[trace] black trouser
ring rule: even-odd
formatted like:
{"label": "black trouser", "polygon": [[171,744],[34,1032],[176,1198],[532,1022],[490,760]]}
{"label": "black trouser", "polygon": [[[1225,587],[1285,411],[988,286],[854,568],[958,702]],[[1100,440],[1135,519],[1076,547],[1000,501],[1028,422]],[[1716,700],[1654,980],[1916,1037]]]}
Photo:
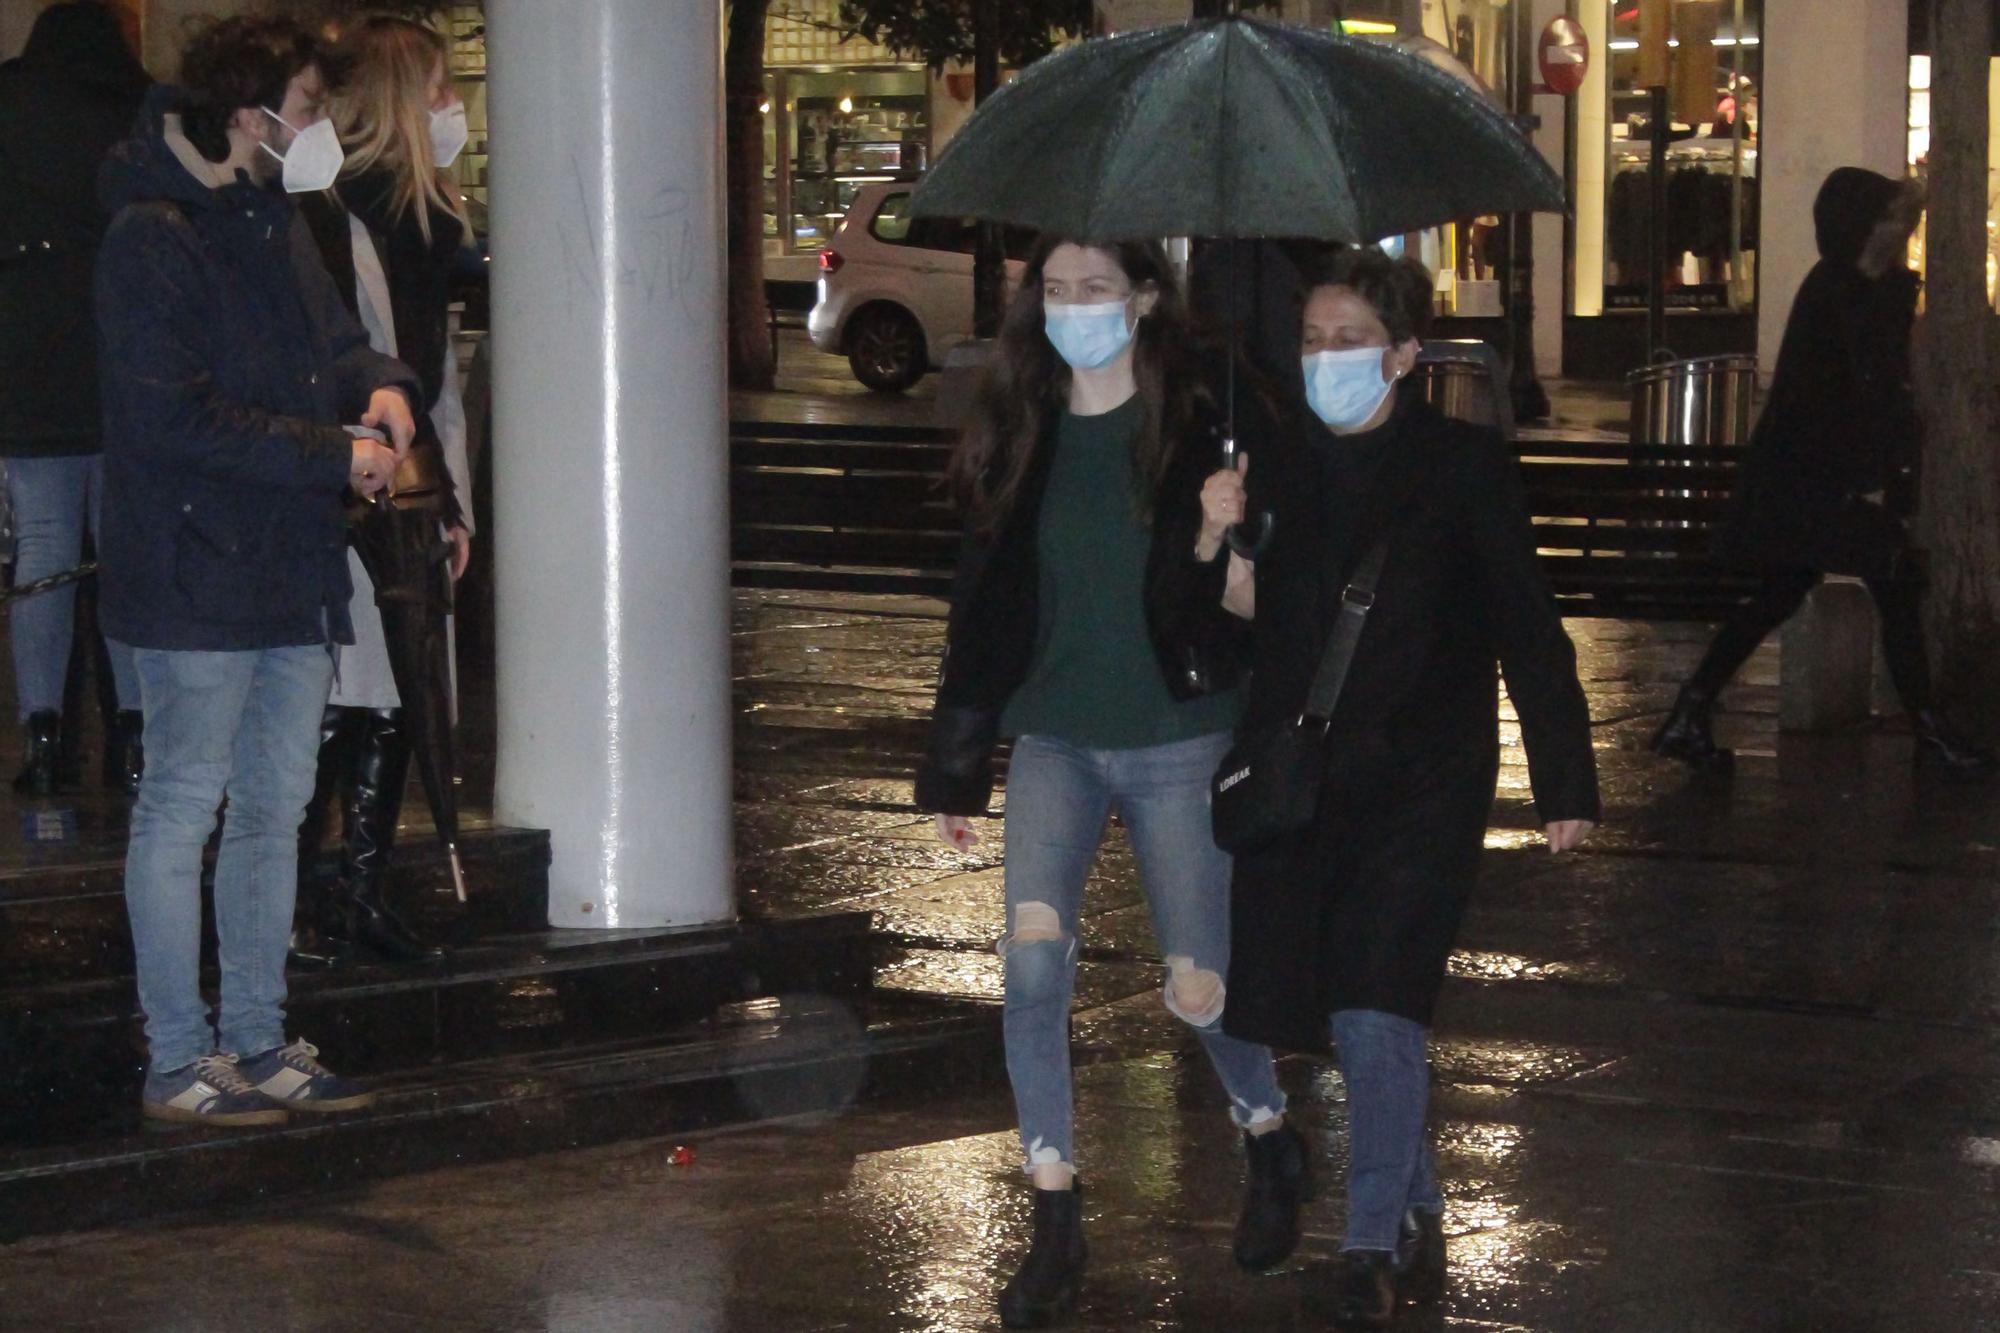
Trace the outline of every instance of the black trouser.
{"label": "black trouser", "polygon": [[[1768,634],[1788,619],[1825,575],[1818,571],[1800,568],[1775,570],[1766,575],[1758,591],[1727,618],[1688,684],[1689,691],[1712,698],[1719,693]],[[1864,579],[1878,607],[1885,656],[1891,679],[1905,709],[1913,714],[1931,707],[1931,679],[1921,620],[1922,583],[1914,577],[1869,577]]]}

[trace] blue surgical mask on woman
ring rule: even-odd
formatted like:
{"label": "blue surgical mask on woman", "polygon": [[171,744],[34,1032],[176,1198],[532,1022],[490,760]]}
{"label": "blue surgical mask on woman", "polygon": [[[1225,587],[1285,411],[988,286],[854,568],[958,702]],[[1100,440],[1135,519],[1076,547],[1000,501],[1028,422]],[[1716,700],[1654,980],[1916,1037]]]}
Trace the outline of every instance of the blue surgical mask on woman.
{"label": "blue surgical mask on woman", "polygon": [[1126,319],[1127,301],[1117,301],[1086,305],[1049,303],[1045,307],[1045,328],[1048,339],[1058,353],[1074,370],[1098,370],[1114,361],[1132,340],[1133,329]]}
{"label": "blue surgical mask on woman", "polygon": [[1302,357],[1308,405],[1322,421],[1335,430],[1355,430],[1370,420],[1391,392],[1394,382],[1382,373],[1386,347],[1364,347],[1351,349],[1321,351]]}

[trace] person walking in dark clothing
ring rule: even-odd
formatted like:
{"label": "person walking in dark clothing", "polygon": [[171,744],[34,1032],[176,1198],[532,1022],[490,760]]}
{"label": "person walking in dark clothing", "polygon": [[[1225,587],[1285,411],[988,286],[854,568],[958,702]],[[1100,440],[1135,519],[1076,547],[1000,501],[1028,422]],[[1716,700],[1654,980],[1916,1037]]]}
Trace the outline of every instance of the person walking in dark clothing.
{"label": "person walking in dark clothing", "polygon": [[[0,67],[0,368],[0,449],[17,535],[16,584],[25,584],[75,567],[81,559],[86,528],[96,531],[102,496],[102,443],[91,283],[105,220],[97,200],[96,173],[107,152],[127,134],[149,82],[110,8],[93,0],[54,5],[39,15],[22,56]],[[74,630],[75,587],[65,586],[18,602],[8,617],[18,708],[27,735],[26,762],[14,785],[27,795],[50,796],[58,785],[64,686]],[[135,792],[142,763],[139,691],[129,650],[107,646],[119,711],[106,739],[103,776],[109,786]]]}
{"label": "person walking in dark clothing", "polygon": [[1788,319],[1770,395],[1743,464],[1741,496],[1722,540],[1724,553],[1762,573],[1760,588],[1726,620],[1651,743],[1656,753],[1707,768],[1726,767],[1733,757],[1713,737],[1712,717],[1720,693],[1764,638],[1793,614],[1826,574],[1862,578],[1876,601],[1890,677],[1915,730],[1918,757],[1967,775],[1992,771],[1994,754],[1953,736],[1935,710],[1921,619],[1922,561],[1909,536],[1922,429],[1911,381],[1910,341],[1921,283],[1902,258],[1923,206],[1919,187],[1852,166],[1831,172],[1815,200],[1814,219],[1821,261],[1807,274]]}
{"label": "person walking in dark clothing", "polygon": [[[1232,623],[1250,663],[1241,737],[1296,722],[1306,710],[1316,672],[1360,567],[1380,562],[1379,579],[1323,744],[1324,776],[1311,823],[1237,852],[1232,883],[1225,1031],[1242,1040],[1295,1049],[1324,1049],[1331,1034],[1347,1091],[1350,1153],[1346,1230],[1330,1310],[1342,1325],[1386,1326],[1400,1300],[1437,1298],[1444,1279],[1443,1205],[1427,1144],[1427,1026],[1477,873],[1499,768],[1497,681],[1502,673],[1521,728],[1538,810],[1552,852],[1575,848],[1600,816],[1588,709],[1569,642],[1536,554],[1516,464],[1495,430],[1446,419],[1400,382],[1413,369],[1433,287],[1422,266],[1371,249],[1345,252],[1307,280],[1302,362],[1310,416],[1238,433],[1248,446],[1249,470],[1208,472],[1203,459],[1180,478],[1186,504],[1162,511],[1161,525],[1180,553],[1156,587],[1155,621],[1196,642],[1217,643]],[[1243,520],[1252,490],[1274,519],[1270,546],[1255,559],[1245,597],[1240,559],[1223,544],[1228,528]]]}

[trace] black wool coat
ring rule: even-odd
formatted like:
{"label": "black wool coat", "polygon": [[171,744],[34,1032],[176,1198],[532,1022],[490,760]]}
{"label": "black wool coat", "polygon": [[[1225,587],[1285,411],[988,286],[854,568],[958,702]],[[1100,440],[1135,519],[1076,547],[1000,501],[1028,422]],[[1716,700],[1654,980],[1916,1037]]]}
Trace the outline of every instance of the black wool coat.
{"label": "black wool coat", "polygon": [[[1498,666],[1520,720],[1540,816],[1545,822],[1600,816],[1587,704],[1576,676],[1575,656],[1534,551],[1516,464],[1496,432],[1443,418],[1418,400],[1405,400],[1392,419],[1382,465],[1368,494],[1334,504],[1317,451],[1342,445],[1305,417],[1257,442],[1250,472],[1253,499],[1277,515],[1273,543],[1256,563],[1256,620],[1238,631],[1251,656],[1244,731],[1300,714],[1348,574],[1380,533],[1390,537],[1385,568],[1328,736],[1328,775],[1319,816],[1309,829],[1237,858],[1232,890],[1232,935],[1225,1028],[1238,1037],[1288,1048],[1324,1049],[1332,1011],[1373,1008],[1427,1023],[1476,877],[1498,769]],[[1217,607],[1225,562],[1196,563],[1190,547],[1160,591],[1185,599],[1176,623],[1234,621]],[[1342,530],[1330,530],[1328,515],[1356,515]]]}
{"label": "black wool coat", "polygon": [[[1887,575],[1908,541],[1902,521],[1913,508],[1922,430],[1911,380],[1911,336],[1919,292],[1917,275],[1899,266],[1874,279],[1857,266],[1870,233],[1895,201],[1901,186],[1888,178],[1856,168],[1844,168],[1830,175],[1815,203],[1815,224],[1822,259],[1808,274],[1794,302],[1782,341],[1769,397],[1745,457],[1739,501],[1722,537],[1722,552],[1749,566],[1802,568],[1861,576]],[[1883,504],[1859,498],[1882,491]]]}
{"label": "black wool coat", "polygon": [[376,389],[393,388],[419,404],[417,379],[401,362],[371,351],[363,328],[342,302],[288,196],[239,176],[218,186],[193,174],[213,175],[175,128],[176,91],[162,87],[149,96],[140,133],[111,153],[101,175],[104,203],[115,214],[97,267],[96,310],[102,350],[105,462],[100,619],[107,636],[137,647],[189,651],[240,651],[352,640],[344,496],[353,444],[342,424],[358,422]]}
{"label": "black wool coat", "polygon": [[443,393],[446,348],[449,337],[449,276],[465,229],[452,214],[430,210],[431,236],[426,240],[413,213],[396,211],[390,200],[395,178],[386,170],[378,169],[341,181],[335,190],[299,196],[297,206],[304,225],[308,227],[337,292],[352,315],[359,319],[359,301],[350,215],[360,218],[383,264],[398,357],[416,374],[423,394],[413,449],[436,452],[432,474],[444,480],[443,522],[448,529],[463,522],[463,503],[442,457],[442,445],[430,415]]}
{"label": "black wool coat", "polygon": [[92,317],[93,267],[106,222],[97,199],[96,174],[107,151],[128,133],[149,80],[126,47],[115,16],[105,8],[67,4],[43,12],[21,57],[0,66],[0,457],[38,457],[91,454],[101,447],[96,335]]}

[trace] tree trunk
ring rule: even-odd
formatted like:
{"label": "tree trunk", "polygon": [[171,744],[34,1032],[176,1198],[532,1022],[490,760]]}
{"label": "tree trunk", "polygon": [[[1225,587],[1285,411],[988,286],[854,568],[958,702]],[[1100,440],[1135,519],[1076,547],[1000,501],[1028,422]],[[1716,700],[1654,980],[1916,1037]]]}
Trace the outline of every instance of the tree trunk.
{"label": "tree trunk", "polygon": [[730,0],[725,68],[728,271],[728,368],[732,387],[763,390],[773,386],[775,368],[763,266],[764,167],[763,100],[763,69],[767,0]]}
{"label": "tree trunk", "polygon": [[1986,294],[1989,62],[1993,33],[1989,0],[1933,0],[1932,141],[1927,248],[1928,274],[1922,384],[1926,422],[1919,527],[1932,569],[1927,616],[1942,703],[1984,729],[1995,723],[1993,682],[2000,677],[2000,447],[1996,447],[1994,315]]}
{"label": "tree trunk", "polygon": [[[1004,260],[1001,227],[989,222],[980,224],[976,232],[974,264],[974,337],[995,338],[1000,330],[1004,297]],[[998,0],[974,0],[974,64],[975,108],[997,90],[999,57]]]}

